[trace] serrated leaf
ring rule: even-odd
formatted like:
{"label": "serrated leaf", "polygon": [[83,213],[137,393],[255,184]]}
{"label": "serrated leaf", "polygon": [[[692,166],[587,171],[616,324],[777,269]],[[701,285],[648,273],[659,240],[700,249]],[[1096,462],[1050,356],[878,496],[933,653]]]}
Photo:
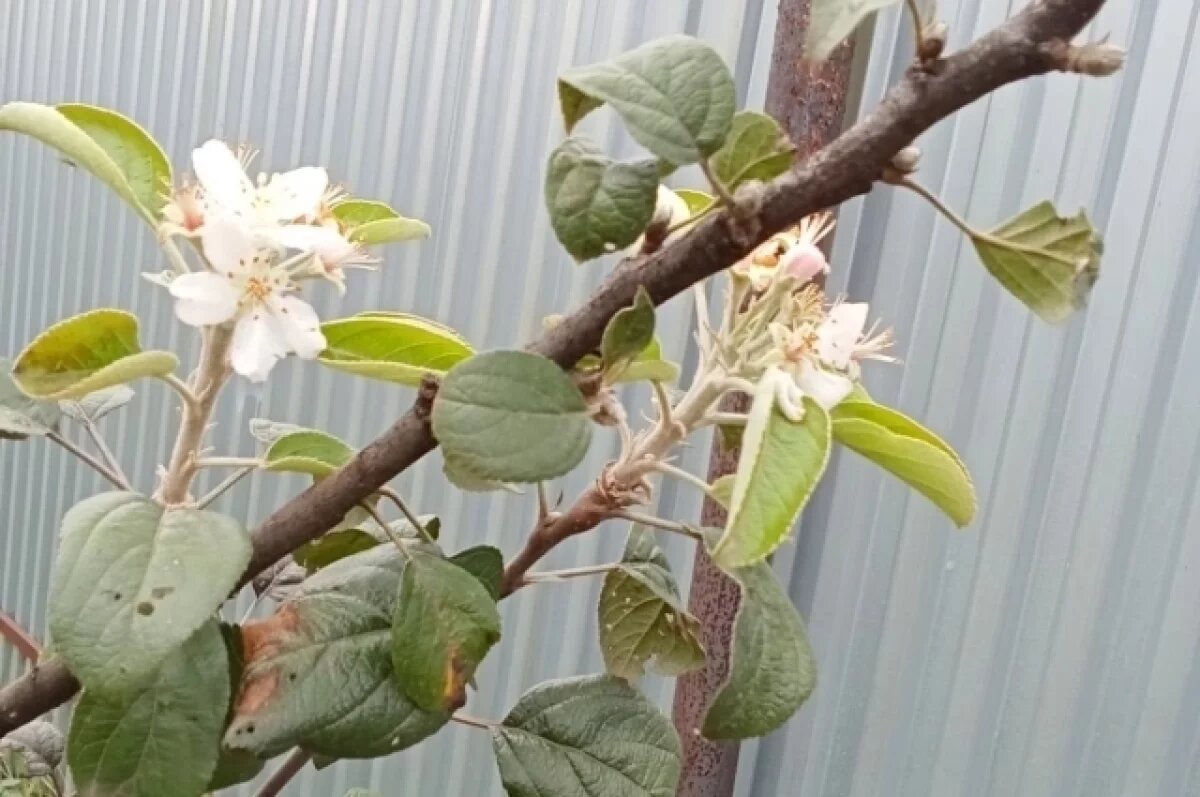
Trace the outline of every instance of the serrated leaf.
{"label": "serrated leaf", "polygon": [[812,693],[816,683],[816,664],[802,620],[767,562],[729,572],[741,587],[741,597],[734,625],[728,676],[708,708],[702,726],[703,736],[713,740],[740,739],[767,734],[786,722]]}
{"label": "serrated leaf", "polygon": [[175,355],[164,351],[142,351],[138,341],[138,321],[131,313],[110,309],[97,309],[62,321],[43,332],[18,356],[11,375],[19,388],[29,396],[45,399],[76,399],[98,390],[144,377],[166,375],[179,365]]}
{"label": "serrated leaf", "polygon": [[727,571],[761,562],[784,541],[824,471],[830,452],[830,420],[824,409],[809,397],[803,398],[804,416],[801,422],[790,421],[776,406],[774,389],[765,379],[756,392],[743,434],[742,445],[725,532],[711,552],[714,562]]}
{"label": "serrated leaf", "polygon": [[210,619],[160,663],[161,667],[129,694],[112,697],[86,688],[73,714],[68,743],[68,764],[81,797],[160,797],[168,794],[180,797],[198,797],[205,792],[217,763],[220,736],[229,700],[229,679],[225,648],[217,623]]}
{"label": "serrated leaf", "polygon": [[502,553],[495,546],[481,545],[465,549],[450,557],[449,561],[470,573],[480,581],[494,600],[499,599],[504,573],[504,561]]}
{"label": "serrated leaf", "polygon": [[493,747],[505,791],[512,797],[674,797],[681,769],[679,740],[670,722],[647,698],[616,676],[598,675],[561,679],[540,684],[524,694],[500,726],[491,728]]}
{"label": "serrated leaf", "polygon": [[455,365],[469,358],[474,351],[461,336],[443,325],[412,315],[390,313],[363,315],[324,323],[321,327],[328,346],[319,357],[319,361],[328,367],[362,376],[414,386],[418,386],[426,374],[441,376]]}
{"label": "serrated leaf", "polygon": [[706,44],[689,36],[675,35],[654,40],[605,62],[568,70],[558,80],[559,98],[568,134],[582,117],[604,103],[610,104],[622,118],[634,139],[658,157],[674,165],[694,163],[716,152],[725,141],[735,108],[735,88],[731,74],[718,54]]}
{"label": "serrated leaf", "polygon": [[348,463],[354,457],[354,450],[335,436],[317,430],[303,429],[282,435],[271,444],[263,456],[264,469],[270,471],[308,474],[317,478],[324,478]]}
{"label": "serrated leaf", "polygon": [[478,355],[452,368],[442,382],[432,412],[432,429],[442,448],[447,467],[478,479],[508,482],[533,482],[564,475],[582,460],[590,443],[592,428],[585,401],[567,374],[549,359],[531,353],[515,351],[497,351]]}
{"label": "serrated leaf", "polygon": [[456,564],[435,555],[414,552],[402,573],[398,603],[392,627],[392,662],[396,680],[407,697],[420,708],[430,711],[453,711],[465,704],[467,683],[471,680],[477,666],[500,637],[500,620],[495,600],[479,579]]}
{"label": "serrated leaf", "polygon": [[350,240],[367,245],[375,245],[427,238],[432,233],[429,225],[419,220],[403,217],[384,202],[376,200],[346,199],[333,206],[332,213],[346,231]]}
{"label": "serrated leaf", "polygon": [[821,61],[828,57],[832,50],[853,32],[862,21],[878,10],[898,2],[898,0],[812,0],[808,31],[804,49],[807,57],[815,61]]}
{"label": "serrated leaf", "polygon": [[300,743],[311,752],[337,757],[374,756],[411,746],[448,721],[448,714],[423,712],[405,698],[394,682],[390,655],[392,618],[405,558],[389,543],[343,558],[305,580],[273,616],[244,625],[246,667],[225,741],[228,747],[270,757]]}
{"label": "serrated leaf", "polygon": [[916,422],[893,409],[867,401],[843,401],[831,411],[833,439],[882,467],[928,498],[961,527],[971,523],[976,509],[975,492],[967,469],[953,449],[933,433]]}
{"label": "serrated leaf", "polygon": [[94,423],[106,415],[124,406],[130,402],[135,394],[133,390],[125,385],[117,385],[92,392],[76,400],[65,400],[59,402],[59,406],[63,413],[77,421],[89,421]]}
{"label": "serrated leaf", "polygon": [[544,188],[544,195],[552,226],[559,241],[577,261],[586,261],[623,248],[633,243],[651,221],[654,212],[658,185],[658,165],[653,159],[633,161],[614,161],[606,156],[588,139],[576,136],[567,139],[550,154]]}
{"label": "serrated leaf", "polygon": [[171,182],[170,165],[161,149],[147,133],[135,123],[111,110],[82,105],[64,105],[57,108],[29,102],[10,102],[0,107],[0,130],[10,130],[28,135],[57,150],[71,162],[89,171],[108,185],[154,227],[158,222],[157,214],[165,201],[165,193]]}
{"label": "serrated leaf", "polygon": [[633,361],[643,355],[646,349],[654,342],[655,317],[654,304],[644,288],[639,286],[633,304],[616,312],[606,326],[602,336],[601,355],[606,374],[613,373],[619,374]]}
{"label": "serrated leaf", "polygon": [[675,194],[683,199],[689,210],[689,215],[694,217],[708,209],[715,201],[714,197],[702,191],[691,189],[674,189]]}
{"label": "serrated leaf", "polygon": [[972,235],[972,241],[984,265],[1002,286],[1047,322],[1056,323],[1064,321],[1074,310],[1082,308],[1099,274],[1100,256],[1103,250],[1102,239],[1082,210],[1073,218],[1060,217],[1052,202],[1045,201],[1023,212],[990,232]]}
{"label": "serrated leaf", "polygon": [[632,681],[643,676],[647,662],[655,673],[667,676],[675,676],[704,667],[705,651],[700,639],[700,623],[685,610],[665,555],[656,542],[653,534],[640,526],[634,526],[628,538],[620,566],[606,574],[598,605],[598,623],[601,647],[607,670],[613,674]]}
{"label": "serrated leaf", "polygon": [[712,156],[712,167],[715,174],[728,190],[732,191],[745,182],[753,180],[768,181],[787,171],[792,165],[795,148],[776,120],[768,115],[751,111],[741,111],[734,115],[728,137],[722,148]]}
{"label": "serrated leaf", "polygon": [[38,400],[25,395],[11,377],[12,361],[0,358],[0,439],[20,440],[32,436],[44,436],[58,425],[62,414],[60,407],[56,402]]}
{"label": "serrated leaf", "polygon": [[369,532],[356,528],[349,528],[330,532],[317,539],[301,546],[294,551],[293,558],[299,564],[311,575],[326,566],[347,556],[367,550],[380,544],[379,540]]}
{"label": "serrated leaf", "polygon": [[50,627],[56,650],[76,677],[93,692],[108,694],[133,690],[208,619],[235,586],[251,557],[249,536],[239,521],[216,512],[185,508],[165,509],[155,502],[133,493],[115,492],[93,496],[73,506],[63,519],[61,544],[55,565],[50,598]]}

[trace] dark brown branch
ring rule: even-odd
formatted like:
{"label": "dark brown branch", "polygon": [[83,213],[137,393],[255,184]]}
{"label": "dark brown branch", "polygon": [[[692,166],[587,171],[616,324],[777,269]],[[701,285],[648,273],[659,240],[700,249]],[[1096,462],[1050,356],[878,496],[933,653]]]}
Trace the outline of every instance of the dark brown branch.
{"label": "dark brown branch", "polygon": [[297,748],[291,752],[279,767],[269,778],[257,792],[255,797],[277,797],[283,789],[304,767],[311,760],[312,756],[308,751]]}
{"label": "dark brown branch", "polygon": [[[823,208],[830,207],[867,192],[894,154],[938,121],[1004,85],[1061,67],[1060,44],[1076,36],[1103,5],[1104,0],[1040,0],[963,50],[920,70],[911,70],[870,115],[791,172],[766,185],[741,189],[738,212],[721,211],[698,223],[690,233],[651,256],[626,262],[616,269],[585,304],[529,346],[567,368],[598,345],[605,325],[615,312],[632,302],[638,286],[644,286],[658,305],[739,260],[770,235]],[[427,414],[435,388],[426,384],[417,405],[343,469],[283,505],[254,532],[254,555],[242,583],[289,552],[333,526],[353,507],[434,447]],[[0,691],[0,735],[69,700],[78,685],[60,663],[50,662]]]}

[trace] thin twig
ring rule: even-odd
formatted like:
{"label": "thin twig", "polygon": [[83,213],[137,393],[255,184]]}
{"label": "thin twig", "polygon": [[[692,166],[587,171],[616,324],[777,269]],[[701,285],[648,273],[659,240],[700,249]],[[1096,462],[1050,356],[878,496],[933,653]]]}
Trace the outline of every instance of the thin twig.
{"label": "thin twig", "polygon": [[536,571],[525,574],[525,579],[527,583],[542,582],[549,582],[610,572],[620,566],[621,562],[615,562],[549,571]]}
{"label": "thin twig", "polygon": [[433,543],[435,540],[418,517],[411,509],[396,491],[389,487],[385,487],[378,490],[381,494],[393,502],[420,536],[427,542]]}
{"label": "thin twig", "polygon": [[272,774],[255,795],[258,797],[277,797],[288,783],[301,771],[311,758],[311,753],[297,747]]}
{"label": "thin twig", "polygon": [[256,458],[246,457],[205,457],[194,460],[194,467],[198,469],[220,467],[231,467],[256,469],[262,467],[264,463],[260,460]]}
{"label": "thin twig", "polygon": [[252,473],[258,469],[258,465],[256,464],[241,468],[228,476],[208,493],[199,499],[196,503],[196,507],[202,509],[209,505],[227,491],[248,474]]}
{"label": "thin twig", "polygon": [[537,520],[540,522],[545,521],[551,514],[551,508],[546,485],[543,481],[536,482],[537,510]]}
{"label": "thin twig", "polygon": [[624,510],[616,510],[609,513],[610,518],[617,518],[683,535],[695,541],[702,541],[703,537],[697,530],[684,524],[653,516]]}
{"label": "thin twig", "polygon": [[97,472],[119,490],[131,491],[130,485],[120,477],[114,473],[103,463],[65,437],[61,433],[51,430],[45,436],[74,455]]}

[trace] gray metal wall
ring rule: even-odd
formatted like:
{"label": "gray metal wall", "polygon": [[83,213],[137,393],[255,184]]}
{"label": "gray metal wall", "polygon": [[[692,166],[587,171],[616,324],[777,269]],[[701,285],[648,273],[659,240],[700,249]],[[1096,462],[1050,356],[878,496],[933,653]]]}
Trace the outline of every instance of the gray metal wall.
{"label": "gray metal wall", "polygon": [[[1108,238],[1104,272],[1087,314],[1054,330],[1032,319],[988,279],[961,238],[915,199],[883,189],[843,210],[832,285],[865,298],[896,327],[904,364],[870,371],[871,391],[939,429],[963,452],[976,479],[982,507],[974,527],[957,533],[920,499],[848,456],[839,458],[778,567],[808,618],[821,669],[817,693],[788,728],[745,749],[739,783],[741,795],[1199,795],[1200,667],[1196,667],[1200,509],[1192,499],[1200,475],[1200,384],[1186,366],[1200,359],[1197,214],[1200,120],[1196,3],[1112,0],[1093,30],[1131,48],[1130,67],[1121,79],[1095,82],[1060,76],[1004,90],[927,135],[922,179],[980,224],[990,224],[1047,195],[1068,209],[1087,204]],[[598,280],[604,266],[575,267],[559,252],[540,209],[541,168],[559,134],[552,77],[562,66],[601,58],[656,35],[684,30],[708,39],[734,63],[742,98],[760,106],[774,27],[773,1],[525,2],[0,0],[0,99],[79,100],[114,106],[145,123],[181,164],[192,146],[212,134],[256,144],[268,168],[324,162],[358,194],[383,197],[435,227],[431,241],[388,251],[382,273],[355,279],[343,301],[326,291],[316,302],[326,317],[372,307],[415,310],[451,323],[482,346],[515,345],[535,334],[541,316],[576,304]],[[153,241],[97,184],[30,142],[0,138],[0,266],[6,315],[0,315],[0,352],[12,352],[52,321],[99,304],[131,308],[144,319],[143,338],[161,347],[189,340],[161,291],[135,278],[156,265]],[[0,454],[0,605],[40,633],[58,512],[102,485],[43,445],[5,446]],[[470,711],[499,717],[525,688],[549,677],[598,669],[592,583],[532,588],[504,605],[506,638],[484,667]],[[213,439],[222,452],[250,454],[249,417],[287,417],[365,443],[409,403],[409,392],[288,361],[264,390],[238,383],[227,398]],[[485,735],[453,726],[428,743],[383,761],[340,765],[297,782],[287,793],[335,796],[357,784],[405,795],[498,793]],[[514,551],[532,513],[530,497],[468,498],[444,487],[435,456],[397,482],[423,511],[440,513],[451,548],[487,541]],[[170,444],[170,396],[148,383],[133,411],[107,422],[107,432],[145,485]],[[892,11],[875,26],[862,99],[868,108],[908,62],[908,29]],[[254,522],[300,485],[266,477],[233,491],[222,507]],[[997,23],[1010,11],[1003,2],[942,0],[957,44]],[[623,531],[615,527],[555,553],[553,566],[602,560],[618,554]],[[668,348],[687,362],[688,306],[676,301],[661,317]],[[694,494],[666,489],[661,512],[697,512]],[[602,117],[591,131],[620,151],[629,143]],[[21,671],[14,652],[0,648],[0,678]],[[671,557],[686,578],[690,552],[673,545]],[[593,469],[615,450],[607,439],[589,457]],[[705,447],[695,446],[684,464],[702,467]],[[651,682],[649,691],[666,705],[668,684]]]}

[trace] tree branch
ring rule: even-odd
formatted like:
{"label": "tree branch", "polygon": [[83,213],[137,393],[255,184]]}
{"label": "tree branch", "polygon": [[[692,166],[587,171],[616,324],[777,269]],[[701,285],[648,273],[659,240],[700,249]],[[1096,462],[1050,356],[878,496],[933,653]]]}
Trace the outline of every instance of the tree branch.
{"label": "tree branch", "polygon": [[[921,69],[911,69],[870,115],[795,169],[764,186],[747,186],[738,191],[738,208],[723,209],[698,223],[688,234],[652,255],[623,262],[580,308],[545,333],[528,348],[568,368],[598,345],[609,318],[632,302],[638,287],[643,286],[658,305],[742,258],[767,237],[810,214],[867,192],[894,155],[934,124],[1007,83],[1062,68],[1061,46],[1079,33],[1103,5],[1104,0],[1039,0],[967,48]],[[341,470],[298,495],[272,514],[253,534],[254,553],[242,583],[337,523],[350,509],[435,447],[428,416],[437,385],[430,379],[422,387],[416,405]],[[78,686],[62,665],[52,661],[0,691],[0,735],[65,702]],[[553,546],[554,536],[548,535],[518,557],[533,556],[522,573]]]}

